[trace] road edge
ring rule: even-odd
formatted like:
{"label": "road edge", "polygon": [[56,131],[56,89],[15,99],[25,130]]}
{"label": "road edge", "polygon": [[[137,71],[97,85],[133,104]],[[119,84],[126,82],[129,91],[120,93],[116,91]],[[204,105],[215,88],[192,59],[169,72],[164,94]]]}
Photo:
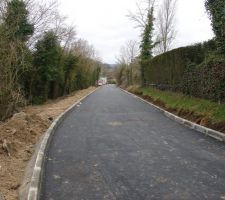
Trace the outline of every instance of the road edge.
{"label": "road edge", "polygon": [[221,132],[205,127],[190,121],[180,117],[161,108],[146,100],[128,91],[121,88],[120,88],[122,91],[146,103],[152,106],[161,112],[166,116],[171,119],[185,126],[190,128],[191,129],[196,130],[196,131],[204,134],[207,136],[209,136],[219,141],[224,142],[225,140],[225,134]]}
{"label": "road edge", "polygon": [[82,101],[95,92],[100,88],[98,87],[93,91],[89,93],[77,101],[71,106],[58,116],[53,122],[44,134],[36,145],[34,154],[33,155],[24,173],[28,175],[27,176],[23,182],[19,190],[19,199],[22,200],[38,200],[39,198],[41,175],[43,171],[43,169],[44,157],[49,143],[51,138],[54,134],[57,128],[61,123],[72,111],[76,106],[80,104],[81,100]]}

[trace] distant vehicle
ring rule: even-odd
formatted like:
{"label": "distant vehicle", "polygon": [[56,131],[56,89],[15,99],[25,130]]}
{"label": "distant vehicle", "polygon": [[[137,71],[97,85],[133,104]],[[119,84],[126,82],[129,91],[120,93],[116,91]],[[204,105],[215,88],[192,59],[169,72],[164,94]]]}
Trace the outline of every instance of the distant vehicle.
{"label": "distant vehicle", "polygon": [[98,81],[98,86],[102,86],[103,84],[101,80]]}
{"label": "distant vehicle", "polygon": [[102,77],[98,80],[98,84],[96,85],[100,86],[108,84],[107,83],[107,78],[106,77]]}

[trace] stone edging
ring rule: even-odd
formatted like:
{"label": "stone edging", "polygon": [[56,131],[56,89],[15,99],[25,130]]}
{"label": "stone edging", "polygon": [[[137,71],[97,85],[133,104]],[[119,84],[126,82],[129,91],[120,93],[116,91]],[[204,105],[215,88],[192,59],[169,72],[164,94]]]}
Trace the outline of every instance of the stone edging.
{"label": "stone edging", "polygon": [[25,172],[29,174],[30,174],[26,179],[22,185],[19,191],[19,199],[22,200],[38,200],[39,198],[41,175],[43,171],[43,168],[44,158],[47,148],[48,145],[52,136],[53,136],[55,131],[60,124],[76,106],[80,104],[80,102],[89,96],[97,90],[98,88],[95,89],[95,90],[91,92],[87,95],[79,100],[58,116],[51,125],[45,133],[44,135],[39,142],[36,147],[35,153],[32,158],[31,162],[26,170],[31,172]]}
{"label": "stone edging", "polygon": [[157,109],[169,118],[173,120],[190,128],[191,129],[195,130],[220,141],[223,142],[225,141],[225,134],[221,132],[210,129],[192,122],[188,120],[184,119],[169,112],[147,101],[140,97],[121,88],[120,89],[128,94],[133,96],[133,97],[137,98],[142,101],[156,108]]}

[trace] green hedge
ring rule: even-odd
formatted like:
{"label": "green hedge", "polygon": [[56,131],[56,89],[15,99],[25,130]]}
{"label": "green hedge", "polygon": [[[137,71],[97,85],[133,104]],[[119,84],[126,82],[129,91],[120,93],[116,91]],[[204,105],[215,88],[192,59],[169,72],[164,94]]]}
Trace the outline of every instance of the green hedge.
{"label": "green hedge", "polygon": [[225,59],[221,57],[212,56],[216,48],[215,40],[212,40],[207,42],[190,46],[178,48],[155,57],[149,61],[146,65],[145,73],[145,77],[147,81],[147,85],[153,85],[160,89],[169,89],[191,95],[197,97],[215,100],[216,101],[224,101],[225,99],[224,91],[225,85]]}
{"label": "green hedge", "polygon": [[210,58],[209,58],[199,65],[198,66],[190,65],[186,69],[183,76],[182,88],[182,92],[189,95],[207,99],[209,99],[220,102],[225,101],[225,58],[221,57],[215,57],[217,56]]}

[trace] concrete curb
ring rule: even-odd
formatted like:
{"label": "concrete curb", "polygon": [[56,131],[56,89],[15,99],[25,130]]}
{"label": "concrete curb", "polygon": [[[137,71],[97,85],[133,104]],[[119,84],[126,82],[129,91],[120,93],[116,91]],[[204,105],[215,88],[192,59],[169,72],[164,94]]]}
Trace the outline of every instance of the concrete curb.
{"label": "concrete curb", "polygon": [[191,129],[195,130],[204,134],[220,141],[223,142],[225,141],[225,134],[221,132],[213,130],[203,126],[197,124],[182,118],[163,109],[147,101],[140,97],[121,88],[119,88],[123,91],[128,94],[134,96],[132,97],[137,98],[142,101],[154,107],[165,115],[169,118],[185,126],[190,128]]}
{"label": "concrete curb", "polygon": [[45,133],[43,137],[41,139],[37,144],[35,152],[32,159],[31,158],[31,162],[26,170],[29,177],[26,178],[19,191],[19,199],[22,200],[37,200],[39,199],[40,185],[41,177],[43,170],[44,157],[47,149],[47,147],[50,142],[51,138],[54,134],[57,128],[61,123],[75,107],[76,106],[80,104],[80,102],[98,90],[100,88],[96,88],[95,90],[89,93],[89,94],[82,98],[71,106],[65,111],[57,117]]}

